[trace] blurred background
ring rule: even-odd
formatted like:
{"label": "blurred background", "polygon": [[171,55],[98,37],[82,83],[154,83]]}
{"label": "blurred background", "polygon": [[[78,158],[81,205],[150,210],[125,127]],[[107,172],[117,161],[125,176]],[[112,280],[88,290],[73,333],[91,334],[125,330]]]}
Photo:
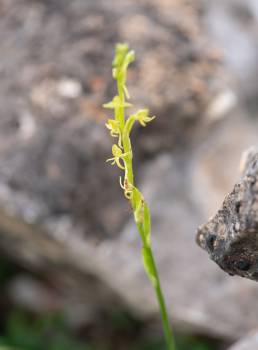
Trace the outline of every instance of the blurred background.
{"label": "blurred background", "polygon": [[153,221],[153,244],[172,323],[177,336],[178,350],[253,350],[258,348],[257,337],[254,333],[258,326],[258,286],[256,282],[229,276],[219,269],[195,243],[196,228],[217,211],[224,197],[239,177],[239,164],[242,152],[257,143],[258,119],[258,0],[251,0],[0,0],[0,321],[0,350],[165,350],[158,310],[154,294],[142,268],[139,241],[128,204],[124,199],[118,182],[119,172],[104,162],[110,155],[112,142],[104,125],[110,113],[100,107],[113,97],[116,88],[111,76],[111,64],[115,42],[128,42],[136,52],[136,61],[129,70],[128,86],[135,108],[148,107],[157,118],[145,129],[138,127],[132,134],[135,154],[134,163],[137,181],[150,205]]}

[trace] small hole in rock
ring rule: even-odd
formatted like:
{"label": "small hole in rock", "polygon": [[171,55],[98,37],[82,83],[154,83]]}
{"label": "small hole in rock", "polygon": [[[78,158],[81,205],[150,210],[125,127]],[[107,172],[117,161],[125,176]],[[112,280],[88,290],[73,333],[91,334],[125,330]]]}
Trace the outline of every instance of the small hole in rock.
{"label": "small hole in rock", "polygon": [[239,200],[237,203],[236,201],[235,209],[237,214],[239,214],[241,206],[241,202]]}
{"label": "small hole in rock", "polygon": [[235,261],[235,265],[237,269],[243,271],[247,271],[249,270],[251,265],[249,261],[245,260],[240,260],[236,262]]}
{"label": "small hole in rock", "polygon": [[212,252],[214,250],[214,246],[216,239],[216,235],[212,234],[210,234],[206,239],[206,244],[208,249]]}

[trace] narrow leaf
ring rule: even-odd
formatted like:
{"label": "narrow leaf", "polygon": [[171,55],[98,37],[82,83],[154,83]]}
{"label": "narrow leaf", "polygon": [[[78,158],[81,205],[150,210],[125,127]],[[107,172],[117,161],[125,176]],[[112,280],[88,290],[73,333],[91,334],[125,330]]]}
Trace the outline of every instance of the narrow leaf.
{"label": "narrow leaf", "polygon": [[134,215],[136,223],[143,223],[143,198],[141,192],[136,188],[134,188],[133,193],[132,204],[134,212]]}
{"label": "narrow leaf", "polygon": [[142,253],[143,263],[146,273],[148,276],[150,280],[154,287],[157,285],[157,280],[155,270],[153,266],[152,260],[149,252],[149,248],[145,246],[143,246],[142,249]]}
{"label": "narrow leaf", "polygon": [[146,202],[144,200],[144,231],[146,240],[150,246],[151,225],[151,220],[149,208]]}

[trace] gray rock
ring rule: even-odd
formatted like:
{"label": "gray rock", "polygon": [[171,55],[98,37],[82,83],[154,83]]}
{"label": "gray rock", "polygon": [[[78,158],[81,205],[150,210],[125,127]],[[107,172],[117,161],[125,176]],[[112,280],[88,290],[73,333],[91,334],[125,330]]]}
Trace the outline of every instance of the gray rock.
{"label": "gray rock", "polygon": [[[195,132],[205,119],[205,112],[210,102],[224,89],[225,84],[220,78],[226,74],[221,71],[218,64],[220,55],[217,48],[213,47],[207,36],[203,33],[200,20],[201,8],[197,3],[191,4],[187,1],[175,2],[144,0],[137,2],[130,0],[95,1],[87,0],[61,1],[55,0],[40,2],[4,0],[1,5],[1,10],[4,14],[0,24],[0,36],[2,59],[0,64],[1,80],[0,95],[1,137],[10,143],[14,134],[24,141],[28,136],[28,128],[24,132],[24,121],[29,119],[34,131],[43,127],[51,128],[67,128],[67,123],[72,123],[71,119],[80,118],[92,123],[102,121],[105,116],[100,106],[112,97],[114,90],[110,67],[114,44],[119,41],[128,41],[136,52],[138,59],[129,72],[129,84],[133,100],[142,107],[147,106],[152,113],[159,116],[154,125],[141,137],[143,151],[152,153],[162,149],[170,149],[194,138]],[[78,91],[71,99],[62,87],[68,80]]]}
{"label": "gray rock", "polygon": [[254,350],[258,348],[258,335],[257,331],[255,332],[253,332],[235,344],[231,347],[230,348],[229,350]]}
{"label": "gray rock", "polygon": [[245,158],[242,178],[236,183],[231,193],[227,195],[222,205],[216,215],[198,229],[197,241],[201,247],[207,251],[212,259],[224,270],[231,275],[237,275],[258,281],[258,268],[257,264],[258,258],[257,248],[258,218],[258,206],[257,202],[258,184],[258,154],[257,149],[254,148],[249,150]]}
{"label": "gray rock", "polygon": [[[215,202],[218,194],[225,193],[225,181],[216,181],[211,187],[209,182],[226,164],[230,180],[235,174],[234,160],[238,158],[239,148],[244,147],[252,135],[257,135],[257,129],[251,121],[230,119],[222,124],[218,131],[223,137],[218,141],[210,132],[212,122],[227,103],[219,82],[218,52],[213,50],[201,30],[199,8],[186,2],[146,1],[87,1],[83,0],[38,2],[6,0],[0,4],[5,15],[0,23],[1,71],[0,103],[0,251],[32,270],[44,272],[64,299],[64,305],[72,305],[69,314],[83,306],[88,319],[100,309],[113,309],[121,304],[126,305],[141,317],[157,316],[157,307],[151,287],[144,273],[140,257],[140,244],[130,211],[115,180],[119,173],[104,163],[110,151],[111,143],[103,127],[104,121],[103,111],[99,106],[113,95],[110,67],[114,42],[127,39],[137,51],[139,59],[129,73],[129,83],[134,100],[149,107],[158,117],[146,131],[137,130],[135,167],[153,214],[153,243],[170,312],[176,327],[224,337],[235,338],[245,333],[257,323],[256,307],[257,291],[251,281],[231,279],[218,269],[194,243],[195,228],[205,219],[208,210],[215,210]],[[242,136],[236,146],[227,140],[229,134]],[[189,146],[200,140],[206,140],[200,148]],[[155,160],[143,158],[147,154]],[[173,155],[164,152],[176,150]],[[206,206],[207,196],[211,202]],[[207,154],[215,157],[206,159]]]}
{"label": "gray rock", "polygon": [[251,114],[257,115],[257,94],[258,94],[256,78],[258,69],[257,61],[258,55],[258,47],[257,43],[258,35],[256,30],[258,21],[258,0],[248,0],[244,1],[238,0],[220,0],[212,1],[202,0],[205,6],[204,22],[209,33],[213,36],[214,40],[222,49],[224,57],[224,62],[227,67],[234,75],[239,97]]}
{"label": "gray rock", "polygon": [[[136,132],[136,143],[138,150],[135,163],[150,151],[153,157],[158,151],[183,146],[198,135],[200,129],[203,135],[208,128],[204,115],[214,97],[222,93],[219,81],[219,71],[216,53],[201,30],[199,8],[184,2],[169,4],[165,1],[144,0],[139,3],[113,0],[113,2],[76,0],[72,2],[54,0],[43,2],[4,0],[0,6],[4,15],[0,24],[0,47],[2,54],[0,65],[1,79],[0,98],[0,190],[2,194],[4,210],[28,223],[39,224],[51,218],[70,216],[75,223],[82,223],[85,236],[111,237],[119,232],[129,214],[126,206],[113,179],[117,172],[103,163],[110,153],[111,143],[107,131],[103,128],[105,117],[102,104],[112,97],[114,89],[110,66],[115,42],[126,40],[132,44],[139,57],[129,72],[130,89],[135,100],[142,106],[148,106],[158,117],[148,131]],[[112,201],[113,207],[107,205]]]}
{"label": "gray rock", "polygon": [[[168,301],[170,313],[176,327],[231,339],[235,339],[244,334],[257,325],[257,308],[252,300],[256,300],[258,293],[255,283],[237,278],[230,278],[205,257],[195,244],[194,239],[193,229],[205,212],[204,207],[196,205],[195,189],[192,187],[198,185],[203,192],[203,196],[212,196],[212,192],[207,194],[206,190],[201,181],[197,184],[193,176],[195,167],[200,166],[200,160],[189,161],[189,154],[185,155],[172,156],[166,155],[161,156],[145,170],[145,178],[143,182],[143,192],[149,202],[153,216],[152,237],[155,252],[166,296]],[[148,282],[144,275],[139,255],[140,243],[133,222],[129,222],[122,234],[113,242],[101,244],[96,251],[100,265],[101,275],[108,279],[110,275],[109,269],[114,273],[110,279],[129,304],[139,312],[149,315],[155,315],[157,306]],[[225,161],[230,167],[230,159],[224,160],[219,143],[216,156],[221,160],[221,167]],[[212,146],[212,152],[216,152]],[[216,188],[212,189],[216,194]]]}
{"label": "gray rock", "polygon": [[[168,154],[161,155],[144,167],[141,172],[142,183],[140,187],[149,203],[153,217],[152,239],[171,318],[176,328],[232,339],[239,338],[257,325],[257,310],[255,301],[258,296],[255,282],[237,278],[232,278],[223,273],[213,262],[208,260],[205,253],[195,244],[195,229],[206,216],[207,210],[205,199],[209,197],[215,206],[218,193],[225,193],[229,183],[225,183],[223,175],[219,171],[226,162],[228,171],[226,179],[230,176],[233,181],[240,152],[238,148],[246,147],[246,142],[257,135],[257,125],[251,121],[249,125],[245,119],[233,117],[221,126],[201,147],[184,153]],[[9,255],[27,262],[36,269],[48,270],[48,277],[54,281],[56,286],[61,286],[67,297],[77,301],[72,305],[89,303],[93,309],[94,299],[99,307],[113,308],[122,304],[126,305],[140,317],[158,317],[157,306],[152,289],[144,273],[140,256],[140,241],[133,221],[129,220],[119,236],[113,239],[96,241],[91,239],[85,239],[82,226],[74,224],[69,216],[65,216],[47,221],[41,227],[41,234],[34,228],[23,226],[11,218],[8,222],[6,214],[0,221],[3,232],[1,236],[1,247],[6,249]],[[225,138],[230,132],[236,137],[241,130],[242,138],[236,149],[235,143],[225,143]],[[217,167],[218,175],[212,170]],[[208,183],[214,179],[214,183]]]}

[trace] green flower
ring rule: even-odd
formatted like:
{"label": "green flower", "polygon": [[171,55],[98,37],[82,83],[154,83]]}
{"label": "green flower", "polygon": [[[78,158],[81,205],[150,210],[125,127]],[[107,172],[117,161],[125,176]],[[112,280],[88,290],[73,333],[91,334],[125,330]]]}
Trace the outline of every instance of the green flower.
{"label": "green flower", "polygon": [[114,119],[108,119],[108,122],[105,124],[106,126],[110,131],[110,135],[113,137],[118,137],[120,134],[120,125],[119,121],[118,121]]}
{"label": "green flower", "polygon": [[145,127],[148,122],[152,121],[155,117],[156,116],[150,117],[149,114],[149,110],[147,109],[142,109],[138,111],[134,116],[135,120],[138,120],[141,125]]}
{"label": "green flower", "polygon": [[125,58],[129,50],[129,48],[128,44],[124,43],[118,43],[115,48],[115,56],[113,60],[112,65],[113,68],[117,68],[121,66],[122,65]]}
{"label": "green flower", "polygon": [[118,143],[112,146],[112,153],[113,157],[107,160],[107,161],[123,170],[123,176],[119,178],[120,185],[124,192],[125,197],[129,200],[131,206],[134,213],[134,217],[142,242],[142,256],[145,270],[155,290],[160,309],[168,350],[176,350],[174,342],[173,335],[170,328],[169,320],[156,266],[151,246],[151,218],[149,208],[141,192],[134,186],[133,159],[133,155],[130,137],[131,131],[137,120],[143,127],[156,117],[150,117],[148,109],[142,109],[126,118],[125,108],[132,105],[125,101],[130,97],[126,85],[126,81],[127,67],[135,58],[134,52],[129,50],[128,44],[118,44],[116,47],[115,56],[112,67],[113,69],[113,76],[117,83],[117,89],[118,93],[111,102],[105,104],[104,108],[114,109],[114,119],[108,119],[106,126],[110,131],[111,136],[118,137]]}
{"label": "green flower", "polygon": [[130,50],[129,52],[129,48],[127,44],[117,44],[116,46],[115,53],[115,57],[112,63],[114,78],[118,78],[116,74],[120,69],[126,70],[129,64],[135,60],[135,54],[133,50]]}
{"label": "green flower", "polygon": [[116,164],[120,169],[124,170],[125,168],[125,167],[121,162],[121,160],[125,160],[124,159],[129,153],[130,152],[124,153],[123,153],[122,149],[115,144],[112,147],[112,153],[113,157],[108,159],[107,158],[107,162],[113,162],[110,164],[114,165]]}
{"label": "green flower", "polygon": [[105,104],[103,104],[103,107],[109,109],[128,108],[133,106],[131,105],[133,104],[131,104],[127,102],[121,101],[120,97],[119,96],[115,96],[112,101],[109,102]]}

